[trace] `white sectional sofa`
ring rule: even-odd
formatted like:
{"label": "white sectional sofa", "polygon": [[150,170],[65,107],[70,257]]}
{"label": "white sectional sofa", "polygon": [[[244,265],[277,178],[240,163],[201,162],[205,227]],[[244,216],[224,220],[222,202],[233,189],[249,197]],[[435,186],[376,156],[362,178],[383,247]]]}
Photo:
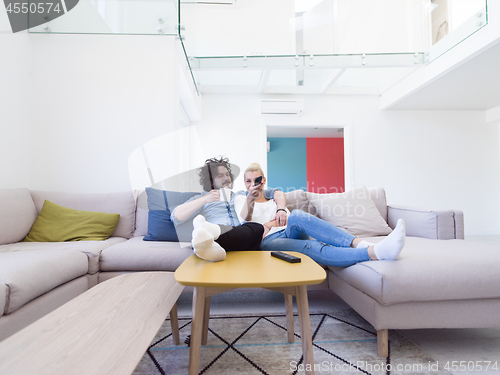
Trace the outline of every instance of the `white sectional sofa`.
{"label": "white sectional sofa", "polygon": [[[383,219],[393,228],[399,218],[405,219],[407,234],[406,244],[398,261],[386,261],[364,262],[345,268],[328,267],[327,277],[329,287],[372,325],[378,331],[379,356],[386,357],[388,353],[388,329],[444,328],[475,328],[500,327],[500,274],[498,270],[500,263],[500,247],[464,240],[463,212],[454,210],[436,210],[387,205],[384,189],[369,189],[370,195]],[[299,208],[317,215],[317,209],[311,202],[318,195],[306,192],[296,191],[287,195],[287,204],[290,208]],[[366,237],[371,243],[380,241],[385,237]]]}
{"label": "white sectional sofa", "polygon": [[[12,189],[0,191],[0,340],[4,339],[98,283],[124,272],[159,271],[174,271],[192,252],[189,242],[143,241],[148,227],[148,213],[143,194],[135,194],[131,192],[102,194],[73,194]],[[386,355],[387,329],[466,327],[489,327],[500,326],[500,317],[497,313],[500,303],[500,277],[496,269],[500,263],[500,248],[463,240],[463,214],[459,211],[439,211],[387,206],[384,189],[370,189],[369,194],[382,218],[392,227],[399,217],[406,220],[408,239],[399,261],[364,262],[344,269],[329,267],[327,285],[367,320],[379,333],[379,354]],[[78,210],[120,213],[120,219],[111,237],[103,241],[52,242],[21,242],[28,233],[42,207],[44,200]],[[298,190],[286,193],[289,210],[301,209],[317,215],[318,195]],[[384,237],[372,237],[370,241],[379,242]]]}
{"label": "white sectional sofa", "polygon": [[[174,271],[183,260],[193,253],[188,243],[142,241],[143,236],[133,237],[137,230],[143,232],[147,226],[147,212],[142,211],[143,226],[136,227],[136,198],[132,192],[100,194],[76,194],[52,192],[30,191],[26,189],[0,190],[0,341],[6,338],[100,282],[124,272],[145,271]],[[70,208],[78,210],[114,213],[120,214],[119,222],[111,237],[103,241],[47,242],[22,242],[35,221],[45,200]]]}

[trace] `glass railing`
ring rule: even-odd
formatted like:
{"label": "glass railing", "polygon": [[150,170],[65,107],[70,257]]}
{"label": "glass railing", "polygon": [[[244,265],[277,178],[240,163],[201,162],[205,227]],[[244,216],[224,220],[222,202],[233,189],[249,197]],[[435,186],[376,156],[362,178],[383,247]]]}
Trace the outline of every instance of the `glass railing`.
{"label": "glass railing", "polygon": [[[453,46],[487,24],[487,0],[426,0],[418,1],[384,0],[382,5],[380,1],[366,0],[215,0],[206,1],[186,0],[64,0],[52,2],[52,9],[40,9],[49,4],[40,0],[30,0],[27,7],[29,18],[30,32],[143,34],[148,35],[178,35],[180,24],[189,56],[233,56],[320,55],[371,54],[423,52],[448,39]],[[33,7],[38,9],[34,12],[28,11]]]}
{"label": "glass railing", "polygon": [[180,21],[184,28],[185,45],[189,55],[194,57],[265,56],[385,54],[424,52],[442,41],[449,40],[453,46],[487,24],[487,0],[423,0],[419,1],[385,0],[381,1],[365,0],[215,0],[208,2],[187,1],[180,2]]}
{"label": "glass railing", "polygon": [[[271,93],[287,92],[287,88],[300,86],[300,93],[327,93],[338,87],[365,87],[364,94],[377,94],[379,89],[390,76],[404,77],[424,63],[424,53],[375,54],[270,56],[245,56],[209,57],[189,58],[196,82],[200,85],[205,87],[210,86],[216,88],[240,86],[246,87],[250,90]],[[369,87],[374,88],[366,91]]]}
{"label": "glass railing", "polygon": [[[29,13],[28,21],[30,26],[29,32],[34,33],[116,34],[155,35],[178,35],[179,19],[178,0],[72,0],[72,3],[77,3],[72,9],[68,9],[69,0],[59,2],[61,12],[55,12],[53,7],[50,14],[37,12]],[[33,0],[32,4],[37,3]]]}
{"label": "glass railing", "polygon": [[[62,0],[56,4],[57,8],[53,7],[49,10],[46,6],[43,12],[28,12],[27,19],[30,33],[59,34],[111,34],[173,36],[179,37],[181,48],[185,56],[195,87],[196,94],[200,95],[190,64],[183,40],[179,36],[181,29],[179,20],[180,14],[179,0]],[[27,7],[37,5],[42,0],[31,0]]]}
{"label": "glass railing", "polygon": [[191,58],[191,67],[194,69],[209,69],[222,68],[229,69],[233,68],[240,69],[244,68],[253,69],[264,69],[301,68],[326,68],[330,67],[347,68],[367,66],[373,67],[380,66],[382,67],[421,64],[424,62],[424,52],[418,52],[416,53],[357,54],[313,55],[285,55],[279,56],[275,55],[263,56],[228,56],[206,57]]}
{"label": "glass railing", "polygon": [[217,84],[263,86],[283,87],[298,86],[309,87],[326,81],[331,86],[355,86],[368,82],[375,84],[391,82],[425,64],[431,62],[487,24],[487,0],[424,0],[420,1],[382,0],[213,0],[207,1],[185,0],[61,0],[62,13],[29,13],[30,33],[125,34],[171,36],[179,36],[195,86]]}
{"label": "glass railing", "polygon": [[301,92],[327,92],[335,87],[378,87],[379,92],[423,65],[432,61],[487,24],[487,13],[486,0],[433,0],[413,1],[391,0],[377,1],[363,0],[239,0],[238,1],[182,2],[180,11],[186,49],[196,82],[205,91],[209,87],[230,90],[232,86],[244,86],[252,92],[287,92],[286,87],[300,87]]}
{"label": "glass railing", "polygon": [[488,24],[487,0],[434,0],[430,5],[430,19],[431,25],[429,29],[429,47],[426,53],[426,63],[432,62],[449,50],[472,35],[480,29]]}
{"label": "glass railing", "polygon": [[425,8],[421,6],[421,1],[386,0],[382,1],[362,0],[238,0],[229,4],[218,4],[218,0],[207,3],[181,3],[181,23],[185,28],[186,46],[189,56],[248,56],[305,55],[406,53],[425,50],[422,34]]}

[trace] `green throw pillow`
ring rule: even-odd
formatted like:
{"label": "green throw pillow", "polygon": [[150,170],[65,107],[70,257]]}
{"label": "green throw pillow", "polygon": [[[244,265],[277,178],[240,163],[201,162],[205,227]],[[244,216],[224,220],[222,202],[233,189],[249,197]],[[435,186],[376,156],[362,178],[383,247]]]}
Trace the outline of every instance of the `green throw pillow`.
{"label": "green throw pillow", "polygon": [[28,242],[54,242],[73,241],[92,240],[97,241],[107,239],[113,232],[118,223],[120,215],[116,214],[85,211],[81,211],[60,206],[45,199],[42,209],[30,231],[23,241]]}

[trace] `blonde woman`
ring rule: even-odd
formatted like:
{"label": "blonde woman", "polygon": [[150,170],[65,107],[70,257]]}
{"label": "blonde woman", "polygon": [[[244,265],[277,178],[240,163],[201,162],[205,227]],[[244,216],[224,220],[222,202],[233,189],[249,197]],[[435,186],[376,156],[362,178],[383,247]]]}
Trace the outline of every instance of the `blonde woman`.
{"label": "blonde woman", "polygon": [[[328,266],[345,267],[364,261],[377,260],[397,260],[405,242],[405,224],[403,220],[399,220],[395,229],[387,238],[376,244],[361,239],[321,219],[301,210],[294,210],[291,214],[284,208],[278,207],[273,199],[268,199],[262,194],[266,180],[263,172],[259,164],[253,163],[246,170],[244,174],[245,184],[248,194],[236,197],[235,202],[235,209],[241,222],[258,222],[264,225],[264,235],[261,244],[261,250],[278,251],[294,251],[306,254],[318,263]],[[280,223],[287,223],[283,227],[276,224],[277,216],[287,215],[285,220],[280,219]],[[256,184],[256,180],[261,182]]]}

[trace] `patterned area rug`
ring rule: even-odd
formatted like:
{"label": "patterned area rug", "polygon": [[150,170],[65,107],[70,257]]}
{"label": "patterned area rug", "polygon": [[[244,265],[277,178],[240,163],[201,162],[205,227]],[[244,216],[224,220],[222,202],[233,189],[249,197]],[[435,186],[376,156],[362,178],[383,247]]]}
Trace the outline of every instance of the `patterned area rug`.
{"label": "patterned area rug", "polygon": [[[450,373],[437,366],[436,362],[427,356],[413,343],[395,331],[389,331],[389,356],[386,360],[377,355],[377,346],[376,333],[370,325],[353,310],[339,310],[331,313],[315,313],[310,315],[313,338],[315,369],[316,374],[444,374]],[[210,316],[208,343],[201,348],[200,374],[232,375],[237,374],[304,374],[298,317],[294,316],[295,343],[287,343],[286,322],[285,315],[270,315],[249,316]],[[175,346],[172,340],[169,320],[165,322],[135,370],[134,375],[187,374],[188,370],[190,325],[191,319],[179,318],[181,345]]]}

